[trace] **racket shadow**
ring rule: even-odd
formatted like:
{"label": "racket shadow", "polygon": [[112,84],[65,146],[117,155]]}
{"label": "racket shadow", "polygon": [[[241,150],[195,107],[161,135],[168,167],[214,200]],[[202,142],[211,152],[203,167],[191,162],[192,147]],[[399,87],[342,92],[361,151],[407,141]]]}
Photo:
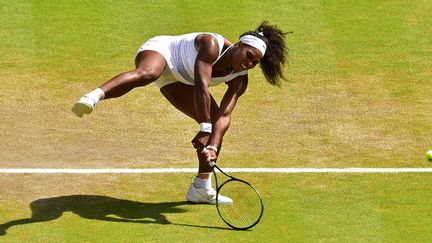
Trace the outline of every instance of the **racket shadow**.
{"label": "racket shadow", "polygon": [[178,206],[195,204],[185,201],[173,202],[146,203],[97,195],[70,195],[66,196],[39,199],[30,203],[30,208],[32,212],[32,216],[28,218],[19,219],[0,224],[0,236],[6,235],[6,230],[14,226],[52,221],[61,217],[63,213],[70,212],[86,219],[114,222],[149,224],[176,225],[191,227],[221,229],[227,229],[217,227],[193,225],[178,223],[173,223],[168,220],[164,214],[171,213],[183,213],[189,211]]}

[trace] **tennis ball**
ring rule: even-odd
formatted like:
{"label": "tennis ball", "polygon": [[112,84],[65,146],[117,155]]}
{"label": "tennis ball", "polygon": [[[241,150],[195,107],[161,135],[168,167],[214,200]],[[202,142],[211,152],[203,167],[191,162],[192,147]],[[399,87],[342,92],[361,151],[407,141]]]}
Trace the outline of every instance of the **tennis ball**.
{"label": "tennis ball", "polygon": [[425,156],[428,161],[432,162],[432,150],[429,150],[426,154]]}

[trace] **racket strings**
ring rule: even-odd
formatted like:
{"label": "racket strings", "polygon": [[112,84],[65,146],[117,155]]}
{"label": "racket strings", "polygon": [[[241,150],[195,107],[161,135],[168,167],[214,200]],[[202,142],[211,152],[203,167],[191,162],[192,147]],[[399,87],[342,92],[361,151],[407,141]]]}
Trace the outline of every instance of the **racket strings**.
{"label": "racket strings", "polygon": [[228,223],[235,227],[240,228],[246,228],[256,223],[260,218],[262,210],[262,206],[260,197],[254,188],[247,184],[240,181],[231,181],[223,185],[220,189],[219,194],[230,197],[234,202],[230,204],[219,204],[218,207],[219,213],[224,220]]}

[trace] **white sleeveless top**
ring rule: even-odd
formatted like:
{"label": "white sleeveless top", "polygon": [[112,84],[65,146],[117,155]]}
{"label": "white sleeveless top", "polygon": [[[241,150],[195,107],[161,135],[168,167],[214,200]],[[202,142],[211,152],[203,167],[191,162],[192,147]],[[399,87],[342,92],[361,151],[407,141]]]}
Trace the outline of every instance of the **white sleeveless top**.
{"label": "white sleeveless top", "polygon": [[[137,54],[142,51],[147,50],[151,50],[159,52],[165,59],[172,74],[176,80],[189,85],[194,85],[194,69],[196,58],[198,53],[195,47],[195,38],[201,34],[209,34],[215,36],[217,39],[219,47],[219,55],[217,59],[213,64],[213,66],[228,49],[228,47],[223,54],[222,51],[224,44],[224,37],[221,35],[213,33],[201,32],[193,33],[176,36],[158,36],[150,39],[139,48]],[[214,86],[223,82],[227,82],[241,75],[245,75],[249,72],[246,70],[236,73],[232,73],[226,76],[220,77],[213,77],[210,86]]]}

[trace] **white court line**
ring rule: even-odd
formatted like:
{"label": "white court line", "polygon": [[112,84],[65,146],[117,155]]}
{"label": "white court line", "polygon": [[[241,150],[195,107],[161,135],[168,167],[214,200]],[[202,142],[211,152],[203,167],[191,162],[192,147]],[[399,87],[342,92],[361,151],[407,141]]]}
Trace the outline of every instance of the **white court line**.
{"label": "white court line", "polygon": [[[198,168],[156,168],[140,169],[118,168],[83,169],[78,168],[74,169],[70,169],[60,168],[56,169],[52,168],[0,168],[0,174],[141,174],[164,173],[196,173]],[[259,173],[432,173],[432,168],[221,168],[226,172],[236,172]]]}

